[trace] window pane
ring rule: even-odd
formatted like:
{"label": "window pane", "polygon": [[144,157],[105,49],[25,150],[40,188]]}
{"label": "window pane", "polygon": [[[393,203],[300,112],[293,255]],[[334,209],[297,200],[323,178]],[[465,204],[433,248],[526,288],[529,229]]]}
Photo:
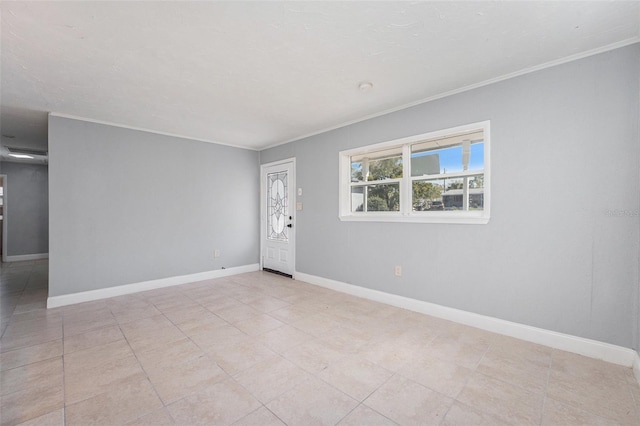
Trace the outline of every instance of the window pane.
{"label": "window pane", "polygon": [[351,212],[364,212],[364,189],[363,185],[358,187],[351,187]]}
{"label": "window pane", "polygon": [[423,211],[444,210],[442,199],[443,185],[444,184],[442,180],[430,180],[426,181],[413,181],[413,211]]}
{"label": "window pane", "polygon": [[360,182],[364,181],[364,173],[365,173],[363,161],[353,161],[352,159],[351,166],[351,182]]}
{"label": "window pane", "polygon": [[423,145],[416,145],[412,146],[411,162],[411,171],[412,176],[417,176],[452,173],[468,170],[480,170],[484,169],[484,144],[483,141],[472,143],[467,142],[446,147],[437,147],[425,149]]}
{"label": "window pane", "polygon": [[403,174],[402,157],[401,149],[395,149],[382,152],[373,153],[351,157],[351,182],[375,181],[380,180],[402,178]]}
{"label": "window pane", "polygon": [[[483,210],[484,206],[484,174],[462,178],[440,179],[422,180],[413,182],[413,196],[412,203],[413,211],[446,211],[465,210],[474,211]],[[465,181],[468,186],[467,195],[467,202],[465,202],[465,190],[464,192]]]}
{"label": "window pane", "polygon": [[400,178],[403,176],[402,157],[399,155],[394,157],[372,160],[369,161],[369,172],[367,176],[367,181],[375,181],[379,180]]}
{"label": "window pane", "polygon": [[357,212],[367,211],[369,212],[392,211],[399,211],[399,183],[392,183],[390,184],[381,184],[353,187],[351,189],[351,212]]}

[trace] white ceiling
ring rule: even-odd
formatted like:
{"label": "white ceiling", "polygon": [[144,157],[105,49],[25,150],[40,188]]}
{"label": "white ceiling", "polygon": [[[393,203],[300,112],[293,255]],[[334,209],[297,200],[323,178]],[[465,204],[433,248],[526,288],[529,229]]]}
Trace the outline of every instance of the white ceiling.
{"label": "white ceiling", "polygon": [[[46,148],[48,111],[213,142],[258,149],[289,141],[468,87],[576,56],[640,41],[640,2],[179,2],[6,2],[1,3],[1,129],[3,145]],[[374,89],[360,93],[358,83],[371,80]]]}

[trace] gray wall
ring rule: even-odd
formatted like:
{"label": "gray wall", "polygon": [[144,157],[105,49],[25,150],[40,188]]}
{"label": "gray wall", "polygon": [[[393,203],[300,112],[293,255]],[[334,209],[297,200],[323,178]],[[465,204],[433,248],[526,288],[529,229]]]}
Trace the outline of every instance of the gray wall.
{"label": "gray wall", "polygon": [[7,174],[7,193],[5,197],[6,204],[7,234],[7,255],[12,256],[38,254],[46,254],[49,250],[48,215],[48,169],[47,165],[26,164],[7,162],[1,162],[0,167],[0,174]]}
{"label": "gray wall", "polygon": [[[639,227],[638,217],[608,215],[607,211],[620,210],[633,213],[640,207],[640,141],[638,129],[639,105],[640,45],[635,45],[532,73],[376,118],[261,152],[261,164],[292,156],[297,157],[297,186],[303,188],[304,210],[297,215],[297,271],[542,328],[630,347],[637,347]],[[338,216],[338,151],[464,124],[491,119],[492,217],[488,225],[339,222]],[[395,264],[403,265],[403,277],[393,277]]]}
{"label": "gray wall", "polygon": [[[259,173],[258,152],[52,116],[49,120],[50,236],[50,269],[49,296],[55,296],[156,279],[257,263],[259,258]],[[222,257],[214,258],[214,249],[220,249]]]}

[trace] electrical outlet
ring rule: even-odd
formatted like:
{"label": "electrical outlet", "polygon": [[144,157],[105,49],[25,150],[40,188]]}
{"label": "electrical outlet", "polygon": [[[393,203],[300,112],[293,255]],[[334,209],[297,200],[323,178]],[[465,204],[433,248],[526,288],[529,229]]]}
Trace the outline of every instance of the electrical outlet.
{"label": "electrical outlet", "polygon": [[402,276],[402,269],[401,265],[396,265],[394,269],[395,276],[400,277]]}
{"label": "electrical outlet", "polygon": [[214,258],[216,258],[220,257],[220,251],[219,249],[215,249],[214,254]]}

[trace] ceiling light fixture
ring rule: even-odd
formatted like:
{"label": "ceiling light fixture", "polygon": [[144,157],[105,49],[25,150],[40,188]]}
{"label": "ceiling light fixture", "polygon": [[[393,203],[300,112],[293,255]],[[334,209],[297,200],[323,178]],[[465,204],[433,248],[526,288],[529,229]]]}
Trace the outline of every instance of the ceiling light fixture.
{"label": "ceiling light fixture", "polygon": [[29,155],[23,154],[17,154],[11,153],[8,155],[15,158],[26,159],[34,159],[34,157]]}
{"label": "ceiling light fixture", "polygon": [[371,82],[367,81],[363,82],[361,82],[358,87],[361,92],[366,92],[372,89],[373,88],[373,84]]}

